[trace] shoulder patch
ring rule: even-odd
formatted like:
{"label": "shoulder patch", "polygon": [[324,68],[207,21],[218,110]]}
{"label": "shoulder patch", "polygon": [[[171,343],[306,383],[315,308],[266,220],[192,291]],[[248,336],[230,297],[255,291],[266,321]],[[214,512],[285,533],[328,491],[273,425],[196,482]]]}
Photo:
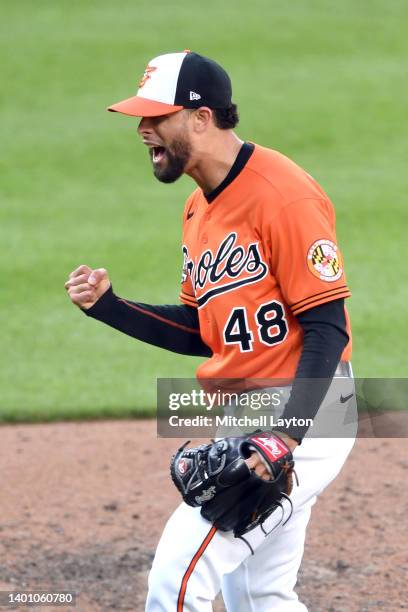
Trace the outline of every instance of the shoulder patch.
{"label": "shoulder patch", "polygon": [[341,256],[337,246],[335,243],[327,239],[322,239],[314,242],[308,250],[307,260],[308,268],[313,275],[321,280],[328,282],[333,282],[337,280],[342,276],[343,270]]}

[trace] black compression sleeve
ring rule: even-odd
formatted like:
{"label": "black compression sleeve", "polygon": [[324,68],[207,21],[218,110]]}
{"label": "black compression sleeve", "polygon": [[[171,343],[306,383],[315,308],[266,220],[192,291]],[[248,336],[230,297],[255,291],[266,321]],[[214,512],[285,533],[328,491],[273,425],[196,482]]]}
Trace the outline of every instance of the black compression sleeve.
{"label": "black compression sleeve", "polygon": [[111,287],[90,309],[83,311],[86,315],[103,322],[120,331],[139,340],[177,353],[194,356],[210,357],[212,353],[208,346],[201,339],[197,309],[186,305],[167,305],[155,306],[142,303],[137,303],[122,299],[115,295]]}
{"label": "black compression sleeve", "polygon": [[339,362],[342,353],[349,339],[346,329],[346,322],[344,306],[344,299],[339,299],[316,307],[301,313],[297,318],[304,332],[304,347],[301,355],[296,373],[296,378],[332,378]]}
{"label": "black compression sleeve", "polygon": [[[343,351],[349,339],[346,329],[346,323],[343,298],[316,307],[301,313],[297,318],[304,332],[304,345],[298,365],[290,397],[285,407],[282,417],[289,420],[293,417],[300,419],[314,419],[330,385]],[[282,431],[300,442],[306,433],[308,428],[277,427]]]}

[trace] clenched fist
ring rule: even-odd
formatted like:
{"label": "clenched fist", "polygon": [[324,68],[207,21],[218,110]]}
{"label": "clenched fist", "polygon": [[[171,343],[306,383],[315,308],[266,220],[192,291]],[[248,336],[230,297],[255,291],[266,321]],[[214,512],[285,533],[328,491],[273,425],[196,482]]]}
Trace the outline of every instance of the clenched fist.
{"label": "clenched fist", "polygon": [[65,287],[72,302],[79,307],[86,310],[92,307],[98,300],[110,287],[110,282],[107,271],[102,268],[94,270],[85,265],[81,265],[69,275],[69,280],[65,283]]}

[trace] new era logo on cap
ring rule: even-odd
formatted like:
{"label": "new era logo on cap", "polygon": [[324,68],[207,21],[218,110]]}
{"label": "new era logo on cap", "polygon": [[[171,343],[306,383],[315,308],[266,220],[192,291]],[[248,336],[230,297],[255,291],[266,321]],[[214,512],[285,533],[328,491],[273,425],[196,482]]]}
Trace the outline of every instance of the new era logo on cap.
{"label": "new era logo on cap", "polygon": [[172,53],[159,56],[149,62],[140,81],[138,90],[136,95],[111,106],[107,110],[114,111],[133,116],[157,116],[174,112],[186,108],[197,108],[201,106],[207,106],[211,108],[228,108],[231,104],[231,83],[228,75],[220,65],[210,59],[190,51],[185,51],[181,53]]}

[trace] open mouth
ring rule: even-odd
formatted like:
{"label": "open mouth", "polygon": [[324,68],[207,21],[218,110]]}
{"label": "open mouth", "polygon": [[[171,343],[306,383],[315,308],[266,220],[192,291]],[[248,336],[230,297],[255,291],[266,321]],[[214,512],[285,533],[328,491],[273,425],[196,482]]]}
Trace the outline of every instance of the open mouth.
{"label": "open mouth", "polygon": [[165,147],[157,146],[155,146],[150,149],[151,156],[153,163],[159,163],[164,157],[166,153],[166,151]]}

